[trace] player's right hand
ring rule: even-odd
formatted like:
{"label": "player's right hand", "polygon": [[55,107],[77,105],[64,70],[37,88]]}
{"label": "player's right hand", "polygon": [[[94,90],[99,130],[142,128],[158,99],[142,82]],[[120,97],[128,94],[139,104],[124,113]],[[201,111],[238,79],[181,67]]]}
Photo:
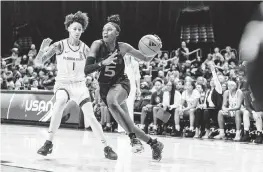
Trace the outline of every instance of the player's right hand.
{"label": "player's right hand", "polygon": [[47,50],[47,49],[50,45],[52,41],[52,40],[53,39],[47,38],[43,40],[40,47],[40,50],[44,51]]}
{"label": "player's right hand", "polygon": [[113,62],[118,58],[116,57],[118,54],[117,50],[106,59],[102,61],[102,65],[106,66],[111,64],[115,64],[114,65],[117,63]]}

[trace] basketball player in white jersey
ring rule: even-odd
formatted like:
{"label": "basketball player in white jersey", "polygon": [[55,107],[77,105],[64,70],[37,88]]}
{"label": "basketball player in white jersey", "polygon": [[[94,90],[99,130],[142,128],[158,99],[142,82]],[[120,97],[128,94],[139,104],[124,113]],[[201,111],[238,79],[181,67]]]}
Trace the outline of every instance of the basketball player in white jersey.
{"label": "basketball player in white jersey", "polygon": [[[136,96],[140,96],[141,91],[140,90],[140,79],[141,77],[139,69],[139,63],[132,55],[128,54],[127,53],[124,57],[125,67],[125,72],[127,75],[130,81],[130,85],[131,89],[128,97],[126,101],[128,108],[129,114],[131,118],[132,121],[134,121],[134,104],[136,97]],[[119,124],[118,127],[118,132],[124,132],[124,130]]]}
{"label": "basketball player in white jersey", "polygon": [[57,65],[57,73],[56,82],[54,88],[54,93],[56,97],[56,101],[52,110],[52,116],[48,132],[48,137],[45,143],[38,151],[38,153],[45,156],[48,154],[52,153],[52,149],[53,145],[52,143],[54,135],[57,131],[60,125],[62,114],[67,102],[71,100],[75,101],[80,107],[83,111],[85,117],[92,128],[95,134],[102,142],[105,146],[104,151],[105,157],[109,159],[116,160],[118,155],[108,146],[102,130],[101,126],[95,117],[90,97],[88,88],[86,87],[84,70],[87,54],[89,50],[88,46],[80,40],[80,35],[84,32],[88,25],[88,21],[89,19],[86,13],[79,12],[67,15],[64,22],[66,30],[69,32],[69,38],[56,42],[51,45],[52,40],[48,38],[43,40],[38,54],[35,61],[36,64],[43,64],[54,55],[56,55]]}
{"label": "basketball player in white jersey", "polygon": [[219,135],[218,135],[213,138],[218,139],[222,139],[225,137],[224,128],[224,117],[233,117],[235,118],[236,128],[236,135],[234,139],[234,141],[240,141],[241,137],[241,123],[242,117],[241,119],[242,113],[241,108],[243,100],[243,94],[241,90],[239,89],[237,89],[237,83],[233,81],[228,81],[228,90],[225,91],[223,97],[223,101],[222,110],[219,111],[218,116],[219,132],[220,132]]}

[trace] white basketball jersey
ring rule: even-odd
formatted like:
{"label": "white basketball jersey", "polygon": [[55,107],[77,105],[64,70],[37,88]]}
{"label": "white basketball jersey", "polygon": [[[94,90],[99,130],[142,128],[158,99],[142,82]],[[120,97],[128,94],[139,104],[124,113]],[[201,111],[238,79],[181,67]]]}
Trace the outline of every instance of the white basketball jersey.
{"label": "white basketball jersey", "polygon": [[84,71],[86,59],[84,52],[86,47],[88,48],[86,44],[81,41],[80,42],[79,47],[78,49],[74,51],[70,46],[68,42],[68,38],[60,41],[60,43],[62,47],[62,53],[56,55],[57,65],[57,72],[56,81],[67,81],[72,82],[85,81],[85,76]]}
{"label": "white basketball jersey", "polygon": [[134,57],[128,54],[127,53],[124,57],[125,65],[125,72],[127,75],[130,81],[131,86],[136,84],[136,80],[141,78],[140,74],[139,67],[139,63],[136,61]]}
{"label": "white basketball jersey", "polygon": [[229,90],[229,108],[235,108],[237,104],[238,100],[237,95],[237,93],[241,91],[241,90],[238,89],[233,97],[230,92]]}

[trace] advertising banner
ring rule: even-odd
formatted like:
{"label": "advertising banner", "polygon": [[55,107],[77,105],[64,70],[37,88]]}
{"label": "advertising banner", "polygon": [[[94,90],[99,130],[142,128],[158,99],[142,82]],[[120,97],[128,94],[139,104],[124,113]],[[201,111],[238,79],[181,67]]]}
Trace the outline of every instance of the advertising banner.
{"label": "advertising banner", "polygon": [[[53,107],[55,102],[55,98],[53,92],[49,91],[5,91],[1,90],[1,119],[10,119],[23,120],[36,121],[45,122],[50,121],[52,115],[50,111]],[[71,101],[72,102],[68,102],[66,109],[63,113],[63,120],[62,118],[63,123],[68,123],[79,124],[79,119],[80,109],[75,102]]]}

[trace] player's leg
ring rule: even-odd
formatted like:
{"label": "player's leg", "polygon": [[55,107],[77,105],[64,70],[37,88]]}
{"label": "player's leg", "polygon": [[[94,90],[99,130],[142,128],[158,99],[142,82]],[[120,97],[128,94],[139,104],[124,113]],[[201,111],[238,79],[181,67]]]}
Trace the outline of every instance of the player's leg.
{"label": "player's leg", "polygon": [[54,136],[54,135],[57,131],[60,125],[64,108],[65,108],[66,104],[69,99],[69,96],[67,91],[63,89],[60,89],[55,93],[56,97],[56,103],[55,101],[52,111],[49,113],[52,113],[51,118],[51,120],[48,132],[48,137],[44,145],[38,150],[38,154],[40,154],[46,156],[46,155],[51,153],[52,151],[53,144],[52,143]]}
{"label": "player's leg", "polygon": [[[162,150],[164,146],[163,145],[161,142],[157,141],[157,139],[153,139],[149,136],[144,133],[143,131],[133,124],[134,128],[134,130],[135,136],[142,140],[151,146],[152,150],[152,158],[156,160],[161,160],[162,156]],[[126,103],[124,102],[125,103],[121,104],[121,108],[126,112],[128,111],[128,108]],[[136,144],[138,143],[137,141],[139,140],[135,139],[130,140],[132,141],[131,144]],[[141,144],[140,141],[139,144]],[[127,119],[129,118],[128,116]]]}
{"label": "player's leg", "polygon": [[245,109],[241,110],[243,111],[243,118],[244,130],[244,134],[240,141],[244,142],[248,142],[250,139],[249,135],[250,121],[250,115],[251,115],[249,111]]}
{"label": "player's leg", "polygon": [[263,120],[262,122],[263,116],[263,112],[255,112],[253,115],[255,122],[256,120],[257,135],[256,140],[255,138],[255,143],[259,144],[262,143],[263,143]]}
{"label": "player's leg", "polygon": [[153,117],[153,126],[154,134],[157,134],[157,112],[159,111],[160,107],[154,106],[153,109],[153,115],[152,113]]}
{"label": "player's leg", "polygon": [[223,111],[220,110],[218,114],[218,118],[219,130],[219,134],[213,138],[217,139],[223,139],[225,137],[224,128],[224,116]]}
{"label": "player's leg", "polygon": [[[133,88],[137,86],[132,86],[131,84],[131,90],[129,94],[127,100],[126,98],[126,103],[128,107],[128,110],[131,120],[134,121],[134,115],[133,113],[134,103],[136,91],[137,90]],[[124,130],[119,124],[118,127],[118,132],[124,132]]]}
{"label": "player's leg", "polygon": [[91,127],[93,132],[94,132],[96,137],[103,143],[105,147],[104,149],[105,157],[109,159],[116,160],[117,160],[117,154],[113,151],[111,147],[108,146],[106,139],[103,132],[102,128],[100,124],[96,118],[94,113],[93,110],[92,102],[91,102],[90,98],[85,98],[80,104],[80,108],[82,109],[83,113]]}
{"label": "player's leg", "polygon": [[109,90],[107,97],[107,103],[109,107],[109,109],[111,113],[115,119],[124,129],[128,134],[131,140],[131,143],[134,147],[143,148],[139,145],[142,145],[138,139],[136,139],[137,134],[139,138],[144,141],[151,146],[154,152],[153,154],[153,158],[157,160],[161,160],[161,154],[163,147],[162,143],[158,142],[157,141],[152,139],[143,132],[143,131],[136,127],[134,123],[130,118],[126,102],[125,101],[128,96],[128,95],[127,91],[123,88],[121,84],[117,84]]}
{"label": "player's leg", "polygon": [[148,111],[148,109],[145,105],[143,108],[142,106],[141,117],[141,122],[140,129],[144,130],[145,126],[145,121]]}
{"label": "player's leg", "polygon": [[242,120],[241,115],[242,117],[242,111],[241,110],[237,110],[235,113],[235,117],[236,129],[236,135],[234,139],[232,140],[236,141],[240,141],[241,137],[241,124]]}
{"label": "player's leg", "polygon": [[205,129],[205,135],[201,138],[206,139],[210,138],[209,137],[210,132],[209,134],[210,126],[210,116],[214,115],[212,114],[212,110],[206,109],[203,111],[203,119],[202,117],[203,123],[204,125],[201,127]]}

